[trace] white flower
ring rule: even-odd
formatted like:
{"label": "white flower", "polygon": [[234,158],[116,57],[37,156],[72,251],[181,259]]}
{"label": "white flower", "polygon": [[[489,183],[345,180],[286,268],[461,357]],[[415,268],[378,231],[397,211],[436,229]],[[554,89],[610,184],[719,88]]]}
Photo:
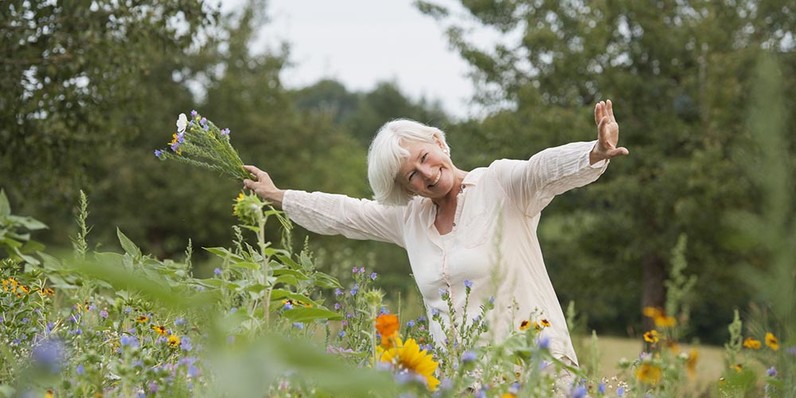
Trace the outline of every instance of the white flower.
{"label": "white flower", "polygon": [[178,133],[184,133],[186,130],[188,122],[187,119],[186,115],[183,113],[181,113],[178,118],[178,119],[176,123]]}

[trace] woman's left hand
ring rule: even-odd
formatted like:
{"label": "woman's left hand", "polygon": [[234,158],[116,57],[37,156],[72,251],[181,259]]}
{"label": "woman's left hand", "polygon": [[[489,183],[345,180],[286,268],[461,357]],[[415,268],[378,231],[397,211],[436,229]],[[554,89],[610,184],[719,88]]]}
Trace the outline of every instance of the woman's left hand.
{"label": "woman's left hand", "polygon": [[623,147],[617,147],[619,135],[619,126],[615,119],[611,100],[601,101],[595,105],[594,114],[595,119],[598,129],[598,142],[592,150],[590,154],[590,164],[594,164],[602,160],[609,159],[614,157],[628,155],[629,151]]}

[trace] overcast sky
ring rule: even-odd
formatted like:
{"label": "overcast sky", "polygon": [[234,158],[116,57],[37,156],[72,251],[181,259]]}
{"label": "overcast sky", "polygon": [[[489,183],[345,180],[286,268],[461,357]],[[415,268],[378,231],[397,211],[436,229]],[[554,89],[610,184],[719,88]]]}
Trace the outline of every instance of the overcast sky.
{"label": "overcast sky", "polygon": [[[465,62],[449,49],[441,27],[431,18],[423,15],[413,7],[411,0],[269,0],[267,14],[270,19],[254,49],[258,51],[284,41],[291,45],[291,61],[296,65],[285,70],[282,76],[284,83],[291,88],[309,85],[323,78],[332,78],[341,82],[351,91],[369,91],[379,82],[394,81],[407,96],[416,99],[438,100],[449,114],[462,118],[472,113],[468,103],[474,89],[466,76],[468,68]],[[225,8],[238,1],[223,0]]]}

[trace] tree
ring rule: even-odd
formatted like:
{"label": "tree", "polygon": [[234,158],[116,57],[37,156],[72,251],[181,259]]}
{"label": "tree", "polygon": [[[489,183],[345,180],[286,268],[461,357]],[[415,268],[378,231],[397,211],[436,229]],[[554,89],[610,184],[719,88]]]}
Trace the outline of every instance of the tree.
{"label": "tree", "polygon": [[[558,287],[564,300],[573,298],[588,310],[604,309],[596,325],[615,331],[637,324],[640,313],[615,321],[611,308],[628,309],[627,300],[638,300],[642,306],[663,306],[669,253],[680,233],[689,235],[689,263],[699,276],[700,301],[695,306],[693,323],[699,335],[715,341],[733,306],[740,306],[748,297],[731,271],[741,255],[729,239],[723,216],[728,210],[753,205],[750,184],[740,171],[745,166],[732,157],[735,148],[742,147],[752,138],[743,124],[752,61],[763,50],[779,53],[788,70],[794,68],[793,48],[794,6],[780,1],[744,1],[722,4],[710,1],[673,1],[641,2],[617,0],[607,2],[462,0],[463,16],[432,2],[418,2],[420,9],[449,25],[448,35],[452,44],[471,65],[475,81],[482,86],[480,100],[504,110],[476,125],[464,125],[463,130],[482,130],[467,137],[476,144],[502,148],[512,142],[526,142],[535,149],[554,140],[557,145],[572,138],[573,124],[583,140],[592,103],[603,98],[614,99],[624,142],[632,156],[614,162],[599,184],[588,187],[588,193],[568,194],[547,209],[551,229],[559,232],[559,242],[542,242],[557,251],[545,253],[555,278],[568,271],[554,269],[561,263],[576,261],[579,278],[565,279]],[[492,48],[480,48],[466,35],[473,26],[492,29],[502,34],[501,40]],[[787,109],[795,110],[793,99],[788,99]],[[793,78],[783,83],[793,88]],[[599,289],[592,281],[599,277]],[[582,252],[573,254],[573,245]]]}
{"label": "tree", "polygon": [[141,114],[142,106],[149,100],[148,93],[139,83],[153,72],[150,56],[154,53],[175,59],[192,50],[215,21],[217,13],[203,2],[181,0],[115,1],[106,0],[40,1],[11,0],[0,6],[0,129],[0,185],[5,187],[12,202],[18,203],[20,212],[33,215],[53,226],[52,220],[66,217],[71,207],[62,204],[75,202],[77,189],[84,187],[90,191],[91,180],[87,175],[99,166],[99,160],[106,154],[119,151],[125,142],[152,128],[148,115]]}

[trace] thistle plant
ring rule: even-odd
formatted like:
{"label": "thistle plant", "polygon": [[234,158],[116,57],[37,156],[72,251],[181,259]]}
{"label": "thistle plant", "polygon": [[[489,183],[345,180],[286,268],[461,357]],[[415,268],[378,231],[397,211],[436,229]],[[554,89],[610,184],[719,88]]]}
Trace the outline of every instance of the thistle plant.
{"label": "thistle plant", "polygon": [[172,159],[184,163],[216,171],[220,174],[239,180],[250,178],[249,174],[243,167],[243,163],[230,141],[230,132],[228,128],[220,129],[212,122],[200,115],[197,111],[193,110],[190,119],[184,114],[180,114],[176,123],[177,131],[174,133],[167,149],[159,149],[154,151],[155,156],[161,160]]}

